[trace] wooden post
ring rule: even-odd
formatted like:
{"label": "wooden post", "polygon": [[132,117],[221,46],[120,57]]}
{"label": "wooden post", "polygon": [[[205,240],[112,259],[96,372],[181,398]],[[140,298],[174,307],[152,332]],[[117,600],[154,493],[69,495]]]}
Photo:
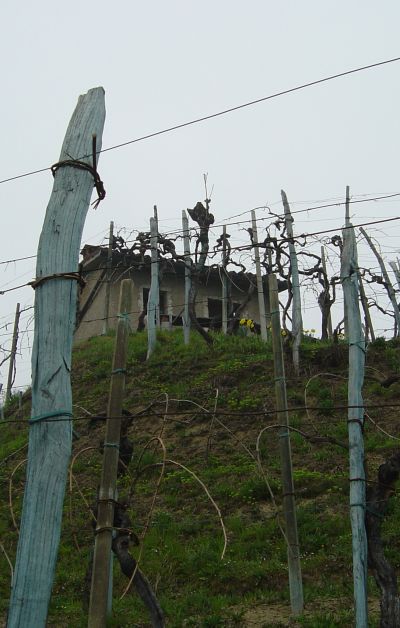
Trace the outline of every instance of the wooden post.
{"label": "wooden post", "polygon": [[[285,519],[288,556],[289,586],[292,612],[296,615],[301,614],[303,610],[303,593],[300,558],[300,552],[297,528],[296,508],[291,457],[290,435],[288,428],[284,427],[279,432],[283,493],[283,506]],[[278,423],[289,426],[289,417],[287,409],[287,400],[285,376],[280,320],[278,286],[276,275],[272,273],[269,277],[270,310],[274,363],[275,385],[277,415]]]}
{"label": "wooden post", "polygon": [[132,309],[132,293],[133,281],[125,278],[121,283],[118,319],[108,406],[101,481],[99,492],[95,543],[89,611],[88,628],[105,628],[107,616],[107,605],[109,584],[110,560],[114,519],[114,506],[116,498],[116,484],[118,464],[123,399],[125,388],[125,380],[128,340],[130,328],[130,313]]}
{"label": "wooden post", "polygon": [[157,336],[157,311],[159,311],[159,286],[158,263],[158,255],[157,242],[158,240],[157,225],[155,218],[150,218],[151,242],[151,284],[148,298],[147,311],[148,348],[147,359],[151,356],[155,348]]}
{"label": "wooden post", "polygon": [[4,420],[4,407],[2,395],[3,384],[1,382],[0,384],[0,419],[3,420]]}
{"label": "wooden post", "polygon": [[399,262],[392,261],[388,263],[391,267],[395,275],[398,287],[398,290],[400,290],[400,269],[398,263]]}
{"label": "wooden post", "polygon": [[9,366],[7,385],[6,392],[6,402],[10,399],[14,372],[15,363],[17,347],[18,337],[19,321],[21,312],[20,311],[20,303],[17,303],[15,315],[14,326],[13,332]]}
{"label": "wooden post", "polygon": [[110,298],[111,279],[112,269],[113,235],[114,225],[113,221],[110,222],[109,237],[108,249],[107,262],[107,268],[105,290],[104,313],[103,334],[107,334],[109,330],[109,320]]}
{"label": "wooden post", "polygon": [[367,341],[370,334],[372,342],[376,341],[375,340],[375,336],[371,317],[370,313],[363,283],[362,278],[360,274],[358,274],[359,290],[360,294],[360,298],[364,313],[365,323],[365,328],[366,330],[365,335]]}
{"label": "wooden post", "polygon": [[349,349],[348,410],[350,502],[350,514],[352,533],[353,561],[353,574],[356,624],[356,628],[365,628],[368,624],[367,589],[367,542],[365,526],[365,513],[366,501],[363,434],[364,420],[364,414],[362,394],[362,387],[364,375],[365,351],[365,343],[362,331],[359,307],[358,282],[358,265],[355,235],[350,223],[346,220],[347,229],[343,229],[343,245],[341,269],[341,278],[347,315],[347,328]]}
{"label": "wooden post", "polygon": [[[321,261],[322,267],[325,277],[328,277],[327,272],[326,265],[325,250],[323,246],[321,246]],[[328,338],[332,340],[333,334],[332,321],[331,312],[329,312],[328,321],[327,328],[328,326],[327,332],[328,330]]]}
{"label": "wooden post", "polygon": [[189,344],[190,336],[190,325],[189,302],[191,286],[191,272],[190,265],[191,267],[190,246],[188,220],[185,210],[182,210],[182,223],[184,246],[185,270],[184,306],[183,322],[184,342],[185,346]]}
{"label": "wooden post", "polygon": [[[157,329],[161,329],[160,307],[160,293],[158,289],[156,296],[155,294],[156,302],[156,325]],[[157,258],[157,270],[158,268],[158,237],[159,233],[158,216],[158,212],[157,205],[153,205],[153,210],[154,214],[153,214],[156,224],[157,242],[156,240]]]}
{"label": "wooden post", "polygon": [[259,309],[260,320],[261,338],[265,343],[268,339],[265,305],[265,301],[263,285],[261,271],[260,256],[258,244],[258,236],[256,216],[255,210],[251,210],[254,249],[256,270],[257,286]]}
{"label": "wooden post", "polygon": [[227,284],[228,280],[226,267],[227,265],[227,246],[226,229],[226,225],[223,225],[223,241],[222,264],[222,278],[221,276],[222,284],[222,333],[227,335],[228,315],[228,288]]}
{"label": "wooden post", "polygon": [[299,350],[302,336],[303,328],[301,308],[301,300],[299,276],[297,257],[293,239],[293,228],[292,226],[293,220],[286,194],[282,189],[281,195],[284,208],[286,229],[288,238],[288,244],[290,259],[290,263],[292,279],[292,295],[293,299],[292,316],[292,324],[293,344],[292,348],[293,354],[293,362],[295,373],[299,374]]}
{"label": "wooden post", "polygon": [[393,307],[396,324],[396,336],[400,336],[400,312],[398,304],[396,298],[395,291],[391,282],[381,255],[378,252],[371,239],[364,229],[360,226],[360,231],[363,235],[367,241],[371,249],[375,255],[378,261],[382,274],[385,284],[386,290]]}
{"label": "wooden post", "polygon": [[[35,326],[32,356],[32,416],[29,437],[29,450],[21,524],[7,626],[11,628],[37,628],[45,626],[53,581],[59,541],[65,489],[72,443],[72,400],[70,380],[72,344],[76,313],[77,281],[74,277],[55,278],[53,274],[77,271],[82,232],[93,189],[93,177],[90,172],[65,164],[56,170],[53,189],[47,209],[38,249],[36,272],[37,281],[42,278],[35,291]],[[97,136],[96,150],[101,151],[101,140],[105,117],[104,90],[99,86],[80,97],[66,134],[60,157],[60,162],[77,156],[92,166],[92,134]]]}

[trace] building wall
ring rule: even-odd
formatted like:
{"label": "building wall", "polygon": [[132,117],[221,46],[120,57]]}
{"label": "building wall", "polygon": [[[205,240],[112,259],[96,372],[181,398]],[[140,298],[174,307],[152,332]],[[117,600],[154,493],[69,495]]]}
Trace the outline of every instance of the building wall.
{"label": "building wall", "polygon": [[[109,328],[115,328],[117,319],[120,287],[121,279],[128,278],[133,279],[133,304],[131,318],[133,331],[137,329],[139,317],[143,310],[143,288],[150,288],[151,276],[147,269],[125,272],[112,276],[110,286]],[[106,281],[103,279],[98,286],[98,291],[93,301],[83,317],[75,333],[74,342],[78,343],[105,332],[105,309]],[[165,292],[165,314],[170,314],[174,317],[181,316],[184,306],[184,279],[180,276],[169,274],[165,274],[160,285],[160,292]],[[222,287],[220,282],[212,278],[199,287],[196,305],[196,313],[199,318],[209,318],[208,299],[222,300]],[[79,311],[82,311],[98,281],[101,277],[102,270],[94,270],[86,275],[86,284],[79,297]],[[259,323],[257,292],[246,307],[241,316],[245,318],[251,318]],[[246,297],[246,293],[232,285],[232,301],[240,304]]]}

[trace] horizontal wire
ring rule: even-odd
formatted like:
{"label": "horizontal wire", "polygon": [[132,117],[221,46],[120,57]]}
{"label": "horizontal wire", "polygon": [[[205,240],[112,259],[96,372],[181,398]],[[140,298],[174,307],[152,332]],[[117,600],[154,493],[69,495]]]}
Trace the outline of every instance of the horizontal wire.
{"label": "horizontal wire", "polygon": [[[276,98],[326,82],[339,78],[395,62],[400,61],[400,57],[396,57],[342,72],[309,82],[257,99],[246,102],[236,106],[182,123],[130,140],[126,141],[98,151],[97,154],[108,152],[114,150],[164,134],[218,117]],[[12,181],[40,173],[50,170],[51,167],[46,167],[0,180],[0,184]],[[92,155],[85,155],[77,159],[84,159]]]}

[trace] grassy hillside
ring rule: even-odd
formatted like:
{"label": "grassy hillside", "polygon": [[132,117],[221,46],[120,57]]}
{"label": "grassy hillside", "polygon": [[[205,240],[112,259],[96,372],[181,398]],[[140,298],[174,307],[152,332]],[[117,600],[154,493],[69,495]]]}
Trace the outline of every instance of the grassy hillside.
{"label": "grassy hillside", "polygon": [[[256,461],[256,442],[261,429],[276,424],[272,351],[256,337],[216,337],[211,349],[194,333],[190,347],[184,347],[180,332],[159,334],[157,353],[146,363],[146,335],[134,333],[130,339],[125,408],[135,415],[128,433],[134,444],[134,454],[127,473],[119,478],[119,494],[131,497],[130,514],[137,537],[142,535],[140,565],[155,589],[168,619],[168,626],[303,626],[308,627],[351,626],[353,621],[351,539],[348,511],[348,460],[347,441],[346,410],[339,407],[347,403],[347,348],[343,345],[332,346],[308,338],[301,348],[301,377],[293,377],[288,349],[286,371],[291,425],[298,430],[291,435],[305,601],[304,616],[290,620],[285,542],[282,534],[281,491],[278,429],[266,429],[260,438],[261,474]],[[75,440],[72,491],[67,489],[62,537],[48,626],[86,626],[85,578],[93,536],[89,506],[95,499],[101,468],[100,444],[104,437],[104,421],[93,421],[91,416],[106,410],[114,338],[110,336],[92,339],[74,351],[73,376],[75,428],[80,437]],[[379,340],[368,348],[364,398],[369,407],[365,433],[368,478],[374,481],[378,466],[399,444],[387,434],[398,435],[397,408],[381,408],[379,404],[400,403],[400,383],[384,388],[379,382],[400,371],[400,344]],[[11,422],[1,426],[0,455],[0,542],[13,563],[18,536],[12,518],[18,525],[22,499],[27,436],[27,428]],[[114,561],[114,611],[109,626],[149,626],[147,612],[133,589],[120,600],[127,582]],[[399,515],[400,501],[395,493],[383,525],[388,555],[395,567],[400,565]],[[4,619],[10,588],[10,568],[4,552],[0,551],[0,614]],[[370,626],[378,625],[378,592],[370,577]],[[165,445],[168,462],[151,511],[151,507],[162,467],[163,453],[158,440],[143,450],[152,437],[159,436]],[[221,561],[224,539],[219,514],[199,480],[205,485],[221,512],[228,540],[225,556]],[[10,403],[6,418],[19,418],[17,406]],[[23,415],[29,415],[29,393],[25,394]],[[304,410],[306,389],[307,406],[319,409]],[[131,551],[138,557],[140,549],[134,546]]]}

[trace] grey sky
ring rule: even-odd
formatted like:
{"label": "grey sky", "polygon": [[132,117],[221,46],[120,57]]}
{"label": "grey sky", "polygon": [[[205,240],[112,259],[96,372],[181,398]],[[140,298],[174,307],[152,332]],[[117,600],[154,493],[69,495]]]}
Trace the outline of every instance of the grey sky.
{"label": "grey sky", "polygon": [[[95,85],[103,85],[106,91],[107,117],[103,143],[105,147],[331,74],[400,55],[398,40],[400,5],[397,1],[324,1],[285,2],[220,0],[152,2],[120,1],[55,2],[2,1],[2,115],[0,119],[0,179],[50,165],[57,160],[65,130],[79,95]],[[179,227],[181,210],[204,198],[203,173],[208,172],[210,186],[214,185],[212,208],[218,222],[255,206],[280,202],[280,189],[284,187],[294,210],[306,206],[299,203],[342,197],[348,183],[353,195],[399,192],[398,174],[400,63],[395,63],[305,90],[166,135],[101,155],[98,166],[108,196],[96,211],[89,211],[83,240],[100,243],[112,218],[118,227],[146,229],[153,205],[158,204],[161,231]],[[34,254],[53,180],[48,172],[0,185],[0,204],[2,215],[2,260]],[[343,207],[299,215],[294,231],[313,231],[334,227],[343,223]],[[0,267],[0,290],[34,278],[34,260]],[[354,222],[398,215],[398,201],[353,205]],[[12,319],[16,302],[33,303],[33,290],[26,288],[0,297],[0,327]],[[390,260],[398,249],[399,224],[389,222],[378,235]],[[29,354],[26,350],[18,362],[18,385],[30,382]],[[359,250],[362,264],[371,264],[372,255],[364,248]],[[235,244],[244,241],[246,233],[231,228]],[[316,326],[320,317],[312,315],[305,326]],[[380,325],[390,327],[390,319],[381,319]],[[7,337],[0,337],[0,345],[7,346]]]}

